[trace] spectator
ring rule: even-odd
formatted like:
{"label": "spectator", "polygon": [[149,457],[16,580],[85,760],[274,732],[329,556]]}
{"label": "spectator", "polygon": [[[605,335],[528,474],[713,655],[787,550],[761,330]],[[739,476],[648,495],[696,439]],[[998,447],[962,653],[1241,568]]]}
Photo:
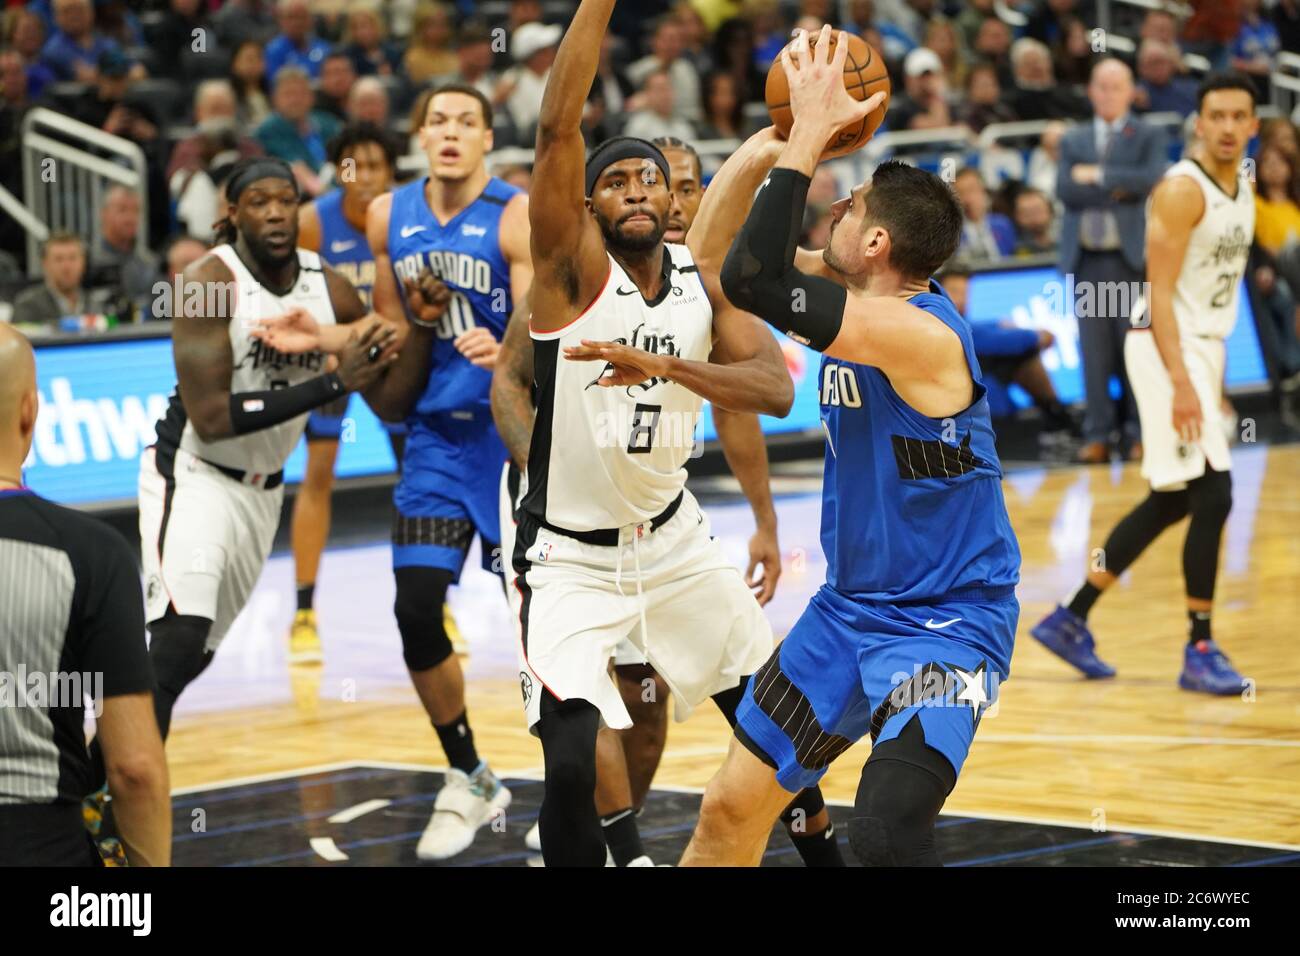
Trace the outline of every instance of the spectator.
{"label": "spectator", "polygon": [[967,51],[977,51],[977,38],[981,27],[984,21],[990,18],[997,18],[994,9],[994,0],[968,0],[955,17],[954,22],[961,40],[963,49]]}
{"label": "spectator", "polygon": [[236,114],[239,126],[244,129],[253,129],[263,122],[271,113],[270,103],[266,93],[265,63],[262,45],[256,41],[245,41],[236,49],[232,58],[230,80],[236,101]]}
{"label": "spectator", "polygon": [[267,78],[273,85],[281,69],[292,66],[304,71],[310,79],[318,79],[323,60],[330,51],[330,45],[313,32],[312,16],[308,0],[277,0],[276,17],[280,32],[267,43],[265,50],[265,68]]}
{"label": "spectator", "polygon": [[634,112],[628,121],[624,131],[625,135],[650,140],[662,137],[673,137],[687,141],[696,139],[696,132],[692,124],[677,111],[675,105],[675,90],[667,70],[658,70],[646,76],[643,88],[644,107]]}
{"label": "spectator", "polygon": [[1142,41],[1138,51],[1137,66],[1139,80],[1135,97],[1135,104],[1139,110],[1146,112],[1174,112],[1184,117],[1197,111],[1197,85],[1195,81],[1179,74],[1179,58],[1176,46],[1161,40],[1149,39]]}
{"label": "spectator", "polygon": [[55,28],[41,51],[42,61],[59,81],[77,80],[88,83],[95,81],[99,62],[104,55],[111,52],[121,52],[116,42],[96,32],[94,28],[94,16],[91,0],[53,0]]}
{"label": "spectator", "polygon": [[903,66],[905,82],[904,95],[896,98],[887,115],[888,128],[899,130],[933,129],[949,126],[954,122],[948,101],[948,94],[943,66],[937,54],[925,47],[918,47],[906,55]]}
{"label": "spectator", "polygon": [[1043,0],[1030,15],[1024,31],[1024,35],[1037,40],[1048,46],[1052,45],[1065,38],[1068,23],[1073,17],[1078,4],[1077,0]]}
{"label": "spectator", "polygon": [[[1140,429],[1123,357],[1123,337],[1129,326],[1129,314],[1101,314],[1109,303],[1135,300],[1135,296],[1101,296],[1095,290],[1109,288],[1139,289],[1144,276],[1145,202],[1167,164],[1164,133],[1133,116],[1131,110],[1135,92],[1131,70],[1118,59],[1105,58],[1094,69],[1088,91],[1094,110],[1093,122],[1075,127],[1062,137],[1056,194],[1066,207],[1061,228],[1059,269],[1064,274],[1075,274],[1076,305],[1087,405],[1081,462],[1107,462],[1112,432],[1122,425],[1129,460],[1141,459]],[[1122,394],[1123,421],[1109,395],[1112,375],[1119,378]],[[1078,314],[1082,304],[1090,303],[1097,314]]]}
{"label": "spectator", "polygon": [[1272,71],[1277,55],[1282,50],[1280,37],[1277,27],[1272,21],[1262,16],[1260,0],[1238,0],[1240,26],[1230,45],[1231,63],[1234,68],[1249,75],[1256,87],[1259,102],[1267,102],[1270,94],[1269,75]]}
{"label": "spectator", "polygon": [[926,24],[935,12],[935,0],[876,0],[876,7],[878,15],[878,27],[888,24],[898,31],[908,44],[907,49],[921,45]]}
{"label": "spectator", "polygon": [[503,167],[497,171],[496,175],[509,184],[528,192],[531,187],[531,170],[525,165],[515,164]]}
{"label": "spectator", "polygon": [[1016,255],[1034,256],[1056,252],[1059,239],[1059,230],[1050,198],[1037,189],[1026,187],[1017,192],[1014,202],[1014,215],[1013,220],[1017,236]]}
{"label": "spectator", "polygon": [[190,235],[180,234],[169,241],[166,247],[164,257],[166,273],[164,277],[168,285],[172,285],[178,277],[182,276],[186,268],[203,257],[208,251],[208,245]]}
{"label": "spectator", "polygon": [[197,133],[179,142],[173,150],[166,172],[169,194],[176,207],[176,218],[193,237],[210,238],[212,224],[222,216],[218,215],[216,188],[217,172],[241,159],[264,154],[260,144],[239,132],[235,94],[230,84],[223,80],[208,80],[199,84],[195,93],[193,111]]}
{"label": "spectator", "polygon": [[1064,122],[1058,120],[1049,122],[1040,136],[1039,144],[1031,151],[1025,181],[1027,185],[1038,190],[1056,202],[1056,186],[1061,140],[1068,128]]}
{"label": "spectator", "polygon": [[682,56],[694,67],[697,77],[707,76],[714,68],[713,55],[707,45],[710,38],[710,33],[701,14],[689,0],[678,0],[673,11],[679,22],[682,33]]}
{"label": "spectator", "polygon": [[218,38],[224,48],[234,50],[246,43],[255,43],[262,49],[277,34],[273,0],[226,0],[212,17]]}
{"label": "spectator", "polygon": [[144,42],[143,32],[136,16],[127,6],[126,0],[94,0],[94,17],[97,31],[103,36],[117,43],[124,50],[142,46]]}
{"label": "spectator", "polygon": [[539,115],[542,96],[563,30],[560,26],[527,23],[516,30],[511,40],[511,51],[515,66],[506,73],[496,97],[504,101],[518,134],[526,140]]}
{"label": "spectator", "polygon": [[90,253],[90,270],[87,284],[94,287],[107,287],[130,300],[142,314],[147,311],[159,262],[150,255],[137,251],[137,240],[141,227],[141,205],[139,195],[122,185],[115,185],[106,192],[100,211],[100,229],[98,238]]}
{"label": "spectator", "polygon": [[1173,46],[1178,52],[1178,59],[1181,65],[1182,51],[1180,44],[1178,20],[1172,12],[1164,9],[1150,9],[1145,15],[1139,31],[1140,40],[1157,40]]}
{"label": "spectator", "polygon": [[1222,0],[1186,0],[1194,10],[1182,28],[1182,36],[1189,51],[1207,57],[1215,68],[1227,67],[1226,58],[1230,51],[1230,46],[1238,35],[1241,25],[1240,7],[1242,0],[1227,3]]}
{"label": "spectator", "polygon": [[1276,0],[1273,6],[1272,13],[1273,19],[1278,29],[1282,49],[1288,51],[1295,51],[1300,50],[1300,0]]}
{"label": "spectator", "polygon": [[1038,40],[1023,38],[1013,44],[1011,55],[1016,86],[1009,96],[1010,106],[1021,120],[1078,119],[1086,117],[1089,112],[1088,103],[1084,98],[1057,83],[1053,73],[1053,65],[1050,50]]}
{"label": "spectator", "polygon": [[15,298],[12,324],[22,326],[44,327],[44,332],[58,332],[57,323],[63,316],[79,316],[97,311],[103,297],[88,293],[83,285],[86,269],[86,256],[82,240],[74,234],[57,232],[51,235],[43,245],[41,262],[42,284],[25,290]]}
{"label": "spectator", "polygon": [[1010,53],[1013,37],[1010,27],[996,16],[986,18],[980,22],[973,45],[973,50],[977,57],[992,63],[997,68],[1000,85],[1005,89],[1010,89],[1016,84],[1012,68]]}
{"label": "spectator", "polygon": [[[31,105],[31,99],[28,94],[28,78],[21,55],[16,50],[2,50],[0,54],[0,184],[21,200],[23,193],[21,152],[22,148],[21,136],[22,120]],[[0,248],[16,247],[24,242],[25,232],[9,215],[0,216]]]}
{"label": "spectator", "polygon": [[341,123],[331,115],[313,111],[311,87],[306,72],[297,67],[287,66],[282,68],[274,83],[272,114],[256,128],[255,137],[269,155],[285,160],[293,166],[302,190],[313,197],[321,192],[321,184],[317,176],[327,160],[325,144],[340,130]]}
{"label": "spectator", "polygon": [[458,68],[457,55],[453,47],[454,32],[451,7],[444,3],[422,3],[416,12],[413,35],[403,60],[404,70],[409,82],[417,87],[422,87],[435,77],[451,73]]}
{"label": "spectator", "polygon": [[744,116],[744,105],[738,93],[734,76],[730,73],[715,71],[706,78],[704,86],[705,116],[700,132],[701,139],[745,139],[749,134],[748,125]]}
{"label": "spectator", "polygon": [[400,71],[401,56],[386,40],[384,22],[380,14],[380,8],[374,0],[367,0],[350,6],[343,37],[343,50],[351,58],[354,70],[358,76],[380,75],[386,77]]}
{"label": "spectator", "polygon": [[925,26],[923,46],[935,52],[941,61],[946,84],[949,89],[960,89],[964,86],[968,68],[968,64],[963,52],[955,25],[949,19],[937,17],[930,20]]}
{"label": "spectator", "polygon": [[[1076,436],[1076,425],[1068,410],[1061,402],[1041,359],[1041,354],[1055,344],[1050,331],[1021,328],[1005,320],[971,322],[973,343],[982,371],[1005,387],[1015,383],[1024,389],[1040,412],[1043,423],[1038,439],[1043,450],[1059,452],[1070,447]],[[970,270],[962,263],[953,263],[946,267],[941,276],[942,285],[959,313],[967,315]]]}
{"label": "spectator", "polygon": [[601,54],[597,70],[597,76],[594,85],[602,99],[607,116],[618,117],[624,113],[626,100],[634,94],[635,88],[623,72],[617,69],[614,64],[615,39],[608,33],[602,40]]}
{"label": "spectator", "polygon": [[170,0],[169,8],[163,15],[153,34],[154,41],[151,47],[158,76],[187,80],[196,78],[188,74],[188,56],[193,46],[196,31],[203,31],[197,35],[204,37],[205,45],[204,56],[216,58],[223,55],[216,41],[215,29],[211,27],[208,12],[201,0]]}
{"label": "spectator", "polygon": [[493,69],[494,58],[491,43],[491,34],[480,24],[469,24],[458,33],[456,44],[457,69],[452,73],[437,78],[434,85],[461,84],[474,87],[497,106],[502,104],[494,100],[499,84],[499,79]]}
{"label": "spectator", "polygon": [[752,55],[754,36],[752,27],[746,19],[734,18],[723,22],[714,35],[713,56],[718,69],[732,76],[743,103],[747,103],[762,100],[765,78],[755,65]]}
{"label": "spectator", "polygon": [[[35,362],[30,344],[15,330],[0,327],[0,566],[0,670],[8,676],[10,700],[17,684],[17,703],[0,709],[0,866],[101,866],[101,856],[83,821],[82,800],[106,783],[112,790],[114,824],[130,866],[168,866],[171,859],[171,811],[167,765],[151,699],[154,675],[144,637],[144,604],[136,559],[123,537],[96,518],[52,504],[22,486],[20,476],[37,428],[39,400]],[[102,762],[96,770],[84,736],[87,696],[92,697]],[[28,697],[24,679],[12,675],[27,673],[48,677],[48,692]]]}
{"label": "spectator", "polygon": [[988,63],[978,63],[971,68],[966,78],[965,101],[961,108],[960,119],[977,134],[992,123],[1012,122],[1017,118],[1014,111],[1004,102],[995,67]]}
{"label": "spectator", "polygon": [[0,109],[15,116],[15,129],[18,121],[32,104],[33,98],[30,94],[29,79],[22,56],[17,51],[10,49],[0,50]]}
{"label": "spectator", "polygon": [[357,80],[347,99],[346,114],[348,122],[369,122],[382,130],[388,130],[390,118],[390,105],[388,93],[382,82],[377,77],[369,76]]}
{"label": "spectator", "polygon": [[765,74],[788,41],[790,31],[781,11],[778,0],[746,0],[744,6],[745,16],[752,25],[754,42],[751,47],[750,55],[756,67],[761,73]]}
{"label": "spectator", "polygon": [[1004,215],[990,211],[990,198],[986,186],[977,169],[966,167],[958,172],[954,185],[955,193],[962,208],[964,222],[959,250],[963,259],[971,263],[996,261],[1013,253],[1016,245],[1015,229],[1011,221]]}
{"label": "spectator", "polygon": [[1261,151],[1266,147],[1272,146],[1277,148],[1295,161],[1300,162],[1300,131],[1291,121],[1284,117],[1279,117],[1268,120],[1261,124],[1259,136],[1259,147]]}
{"label": "spectator", "polygon": [[47,85],[55,81],[54,72],[40,60],[45,40],[45,24],[41,17],[29,10],[22,8],[12,8],[6,18],[7,25],[3,45],[18,53],[25,67],[27,84],[27,95],[34,100],[39,98]]}
{"label": "spectator", "polygon": [[1071,17],[1066,20],[1064,33],[1062,37],[1049,45],[1053,59],[1055,75],[1060,82],[1072,86],[1086,86],[1096,55],[1092,48],[1093,39],[1091,31],[1079,17]]}
{"label": "spectator", "polygon": [[691,61],[684,57],[685,47],[684,32],[678,19],[672,15],[665,15],[655,22],[650,40],[650,53],[627,67],[626,76],[634,87],[643,87],[651,73],[662,71],[666,73],[672,86],[677,110],[682,117],[693,122],[701,118],[700,76]]}
{"label": "spectator", "polygon": [[1263,306],[1257,319],[1261,347],[1275,357],[1282,389],[1288,393],[1300,388],[1300,311],[1297,307],[1296,294],[1300,287],[1300,163],[1275,146],[1264,146],[1257,157],[1256,225],[1255,246],[1251,266],[1253,282]]}
{"label": "spectator", "polygon": [[357,78],[350,57],[341,51],[336,51],[328,54],[322,62],[315,97],[315,111],[332,115],[342,123],[347,121],[346,101]]}

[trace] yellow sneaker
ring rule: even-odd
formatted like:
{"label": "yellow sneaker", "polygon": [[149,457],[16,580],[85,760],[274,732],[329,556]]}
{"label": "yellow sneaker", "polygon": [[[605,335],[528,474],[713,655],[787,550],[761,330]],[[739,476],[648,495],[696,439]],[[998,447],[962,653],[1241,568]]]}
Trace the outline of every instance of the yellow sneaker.
{"label": "yellow sneaker", "polygon": [[463,658],[469,658],[469,647],[462,635],[448,605],[444,603],[443,620],[445,631],[456,655]]}
{"label": "yellow sneaker", "polygon": [[319,664],[323,662],[322,648],[317,629],[315,612],[311,609],[301,609],[296,612],[290,634],[290,642],[289,664]]}

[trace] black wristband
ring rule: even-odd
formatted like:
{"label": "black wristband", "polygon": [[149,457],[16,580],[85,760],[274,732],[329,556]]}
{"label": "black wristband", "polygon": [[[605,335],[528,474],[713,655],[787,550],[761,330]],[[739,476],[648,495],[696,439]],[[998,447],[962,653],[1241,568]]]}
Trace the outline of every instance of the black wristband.
{"label": "black wristband", "polygon": [[328,373],[292,387],[234,394],[230,395],[230,413],[234,434],[241,435],[275,426],[321,406],[348,392],[336,373]]}
{"label": "black wristband", "polygon": [[826,279],[801,273],[793,267],[811,178],[793,169],[774,168],[756,195],[747,219],[730,248],[721,273],[722,290],[736,306],[756,315],[790,337],[821,352],[838,336],[848,295],[843,287]]}

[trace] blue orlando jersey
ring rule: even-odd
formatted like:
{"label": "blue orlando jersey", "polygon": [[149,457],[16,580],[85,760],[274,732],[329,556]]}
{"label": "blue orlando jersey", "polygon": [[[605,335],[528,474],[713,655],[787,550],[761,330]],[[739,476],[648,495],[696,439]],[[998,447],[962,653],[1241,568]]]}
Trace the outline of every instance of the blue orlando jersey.
{"label": "blue orlando jersey", "polygon": [[425,265],[452,290],[452,297],[436,332],[430,377],[414,408],[413,417],[429,416],[442,412],[469,409],[487,410],[492,372],[476,367],[456,350],[453,340],[476,325],[487,328],[499,342],[502,338],[513,307],[508,263],[500,248],[499,223],[506,204],[522,191],[493,176],[481,194],[444,226],[434,217],[425,198],[426,176],[393,192],[388,239],[388,248],[399,288],[407,278],[414,279]]}
{"label": "blue orlando jersey", "polygon": [[988,403],[968,324],[938,284],[931,281],[931,291],[913,296],[909,302],[943,321],[959,335],[975,385],[973,403],[957,415],[942,419],[926,417],[904,402],[878,368],[825,357],[820,372],[822,417],[828,440],[823,483],[822,544],[828,562],[827,584],[860,600],[896,602],[939,599],[967,589],[1004,588],[1019,581],[1020,553],[1003,497]]}
{"label": "blue orlando jersey", "polygon": [[364,233],[353,227],[344,216],[342,204],[343,192],[340,188],[327,194],[314,202],[320,225],[320,255],[322,260],[337,271],[355,287],[367,309],[371,308],[375,269],[373,256]]}

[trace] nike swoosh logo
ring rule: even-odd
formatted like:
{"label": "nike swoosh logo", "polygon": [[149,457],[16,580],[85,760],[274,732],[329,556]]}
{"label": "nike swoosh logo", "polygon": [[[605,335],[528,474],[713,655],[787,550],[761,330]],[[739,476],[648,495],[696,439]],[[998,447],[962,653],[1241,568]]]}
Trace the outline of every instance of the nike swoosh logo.
{"label": "nike swoosh logo", "polygon": [[616,291],[618,295],[625,296],[636,295],[640,293],[640,290],[636,288],[626,291],[619,287]]}
{"label": "nike swoosh logo", "polygon": [[331,251],[334,253],[341,253],[349,250],[356,246],[356,240],[351,240],[344,242],[340,241],[336,241],[331,244]]}
{"label": "nike swoosh logo", "polygon": [[424,231],[426,227],[422,226],[414,226],[402,227],[400,234],[402,238],[408,238],[418,232]]}
{"label": "nike swoosh logo", "polygon": [[961,621],[963,619],[959,617],[940,623],[936,623],[931,619],[927,619],[925,626],[928,629],[940,629],[945,628],[954,623]]}

